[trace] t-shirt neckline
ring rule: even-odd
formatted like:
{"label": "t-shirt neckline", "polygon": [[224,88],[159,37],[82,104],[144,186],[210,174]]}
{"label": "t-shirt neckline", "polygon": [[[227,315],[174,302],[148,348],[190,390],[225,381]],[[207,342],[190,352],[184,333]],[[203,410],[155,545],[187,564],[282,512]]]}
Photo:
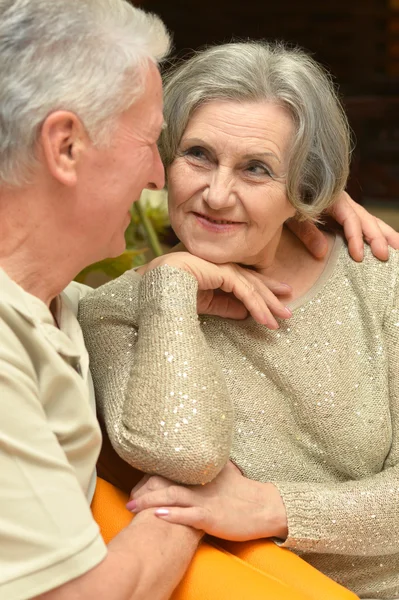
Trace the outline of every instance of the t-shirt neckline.
{"label": "t-shirt neckline", "polygon": [[286,305],[292,312],[299,308],[316,296],[329,279],[336,266],[339,255],[344,243],[342,236],[338,234],[334,234],[334,242],[329,256],[324,267],[324,268],[319,277],[307,292]]}

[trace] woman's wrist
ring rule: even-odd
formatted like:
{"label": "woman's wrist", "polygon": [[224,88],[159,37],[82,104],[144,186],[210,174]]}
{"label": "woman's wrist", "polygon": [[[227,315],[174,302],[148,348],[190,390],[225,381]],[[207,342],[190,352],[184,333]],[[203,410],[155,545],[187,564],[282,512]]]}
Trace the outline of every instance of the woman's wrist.
{"label": "woman's wrist", "polygon": [[198,282],[190,273],[173,265],[169,265],[166,263],[161,263],[148,270],[142,277],[139,289],[139,308],[154,311],[162,310],[169,314],[180,313],[182,312],[193,317],[197,318],[197,304]]}
{"label": "woman's wrist", "polygon": [[191,274],[190,270],[187,266],[187,259],[185,262],[184,258],[189,253],[180,251],[173,253],[167,253],[155,258],[149,262],[135,270],[141,275],[143,275],[161,266],[165,266],[165,265],[183,270]]}
{"label": "woman's wrist", "polygon": [[281,496],[276,486],[271,483],[259,483],[259,491],[260,501],[263,507],[263,510],[261,514],[262,523],[259,525],[262,529],[265,534],[259,537],[275,537],[285,540],[288,535],[288,526],[286,510]]}

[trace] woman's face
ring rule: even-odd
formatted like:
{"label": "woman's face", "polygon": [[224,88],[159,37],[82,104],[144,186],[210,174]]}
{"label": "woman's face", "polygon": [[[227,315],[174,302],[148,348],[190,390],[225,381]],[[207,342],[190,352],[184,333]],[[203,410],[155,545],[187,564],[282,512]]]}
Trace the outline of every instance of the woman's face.
{"label": "woman's face", "polygon": [[215,263],[234,262],[257,266],[266,266],[276,249],[285,220],[294,215],[295,211],[286,196],[286,173],[291,142],[294,134],[294,125],[289,113],[282,107],[268,102],[251,102],[213,101],[199,107],[192,116],[182,137],[177,156],[168,170],[169,212],[172,226],[180,240],[191,253]]}

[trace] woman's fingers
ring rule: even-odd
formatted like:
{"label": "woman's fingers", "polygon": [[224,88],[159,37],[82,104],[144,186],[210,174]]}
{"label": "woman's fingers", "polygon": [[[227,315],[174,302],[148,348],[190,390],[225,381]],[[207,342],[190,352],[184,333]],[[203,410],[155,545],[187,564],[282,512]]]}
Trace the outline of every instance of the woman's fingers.
{"label": "woman's fingers", "polygon": [[154,492],[150,492],[136,498],[128,503],[127,507],[131,512],[138,513],[147,509],[154,508],[154,514],[159,517],[170,522],[190,526],[202,530],[212,531],[214,524],[212,524],[213,516],[211,511],[205,507],[200,493],[192,491],[184,487],[174,485]]}
{"label": "woman's fingers", "polygon": [[[269,311],[276,317],[284,319],[290,318],[292,315],[291,311],[275,296],[275,291],[270,288],[270,280],[262,275],[257,274],[252,271],[245,271],[244,276],[253,286],[261,297]],[[292,288],[285,284],[279,284],[283,287],[285,294],[289,294]]]}
{"label": "woman's fingers", "polygon": [[275,280],[265,276],[258,274],[258,276],[271,292],[275,295],[280,296],[284,296],[290,294],[292,290],[291,286],[285,283],[279,282]]}
{"label": "woman's fingers", "polygon": [[209,528],[208,522],[209,518],[209,513],[205,508],[199,507],[190,507],[186,508],[176,507],[172,507],[168,508],[164,507],[160,507],[153,512],[158,517],[169,522],[189,526],[204,531]]}
{"label": "woman's fingers", "polygon": [[[275,317],[284,318],[290,318],[292,314],[268,287],[268,279],[257,273],[251,270],[243,268],[238,266],[234,266],[238,279],[242,284],[244,292],[247,294],[247,302],[252,302],[254,307],[252,310],[247,306],[253,317],[260,322],[272,329],[278,329],[278,324]],[[254,313],[259,309],[262,320],[259,321]],[[291,287],[281,284],[284,288],[285,293],[289,293]],[[236,294],[240,292],[236,290]]]}
{"label": "woman's fingers", "polygon": [[[216,281],[221,275],[221,280],[218,282],[221,290],[227,294],[233,294],[257,322],[263,324],[272,329],[278,329],[278,324],[273,315],[282,318],[289,318],[292,314],[281,302],[269,288],[270,283],[274,289],[286,294],[290,292],[291,288],[285,284],[277,282],[273,279],[264,277],[249,269],[232,264],[226,264],[224,265],[211,265],[215,270],[214,276]],[[221,314],[214,312],[220,307],[231,314],[234,313],[240,315],[234,318],[245,318],[243,311],[236,302],[229,304],[228,300],[219,300],[215,294],[212,300],[213,304],[211,308],[213,314]],[[226,311],[223,316],[227,316]]]}
{"label": "woman's fingers", "polygon": [[208,290],[205,292],[199,292],[197,305],[198,313],[218,316],[223,318],[227,318],[237,320],[244,320],[248,315],[248,311],[242,302],[237,299],[231,294],[224,293],[220,290]]}
{"label": "woman's fingers", "polygon": [[256,285],[249,281],[239,270],[239,268],[234,269],[233,267],[229,266],[225,277],[221,287],[222,291],[232,292],[244,305],[253,318],[259,323],[266,326],[271,329],[277,329],[278,325],[262,296],[259,292]]}
{"label": "woman's fingers", "polygon": [[[290,287],[271,279],[264,279],[253,271],[233,264],[214,264],[184,252],[180,252],[153,260],[152,268],[161,264],[174,265],[191,273],[197,279],[199,288],[197,307],[199,313],[214,314],[223,317],[241,319],[246,317],[246,310],[258,322],[272,329],[278,329],[278,324],[273,315],[283,318],[289,318],[292,313],[276,298],[275,293],[286,294],[290,292]],[[214,292],[219,289],[228,294],[234,294],[236,301],[218,297]],[[269,283],[273,288],[273,292],[268,288]]]}

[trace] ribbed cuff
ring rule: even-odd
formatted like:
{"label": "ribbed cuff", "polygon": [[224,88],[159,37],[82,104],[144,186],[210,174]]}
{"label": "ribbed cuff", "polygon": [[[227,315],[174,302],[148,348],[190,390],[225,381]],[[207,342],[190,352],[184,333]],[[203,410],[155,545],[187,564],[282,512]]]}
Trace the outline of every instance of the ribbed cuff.
{"label": "ribbed cuff", "polygon": [[322,508],[322,497],[314,488],[311,492],[308,483],[297,482],[287,483],[278,483],[274,482],[281,496],[286,510],[288,527],[288,535],[286,540],[275,540],[279,546],[297,550],[315,552],[319,544],[322,540],[322,535],[321,522],[324,518]]}
{"label": "ribbed cuff", "polygon": [[150,308],[155,311],[181,312],[183,310],[187,316],[188,314],[197,316],[197,302],[198,282],[194,276],[182,269],[170,266],[166,264],[149,271],[141,279],[139,291],[139,308],[147,310]]}

